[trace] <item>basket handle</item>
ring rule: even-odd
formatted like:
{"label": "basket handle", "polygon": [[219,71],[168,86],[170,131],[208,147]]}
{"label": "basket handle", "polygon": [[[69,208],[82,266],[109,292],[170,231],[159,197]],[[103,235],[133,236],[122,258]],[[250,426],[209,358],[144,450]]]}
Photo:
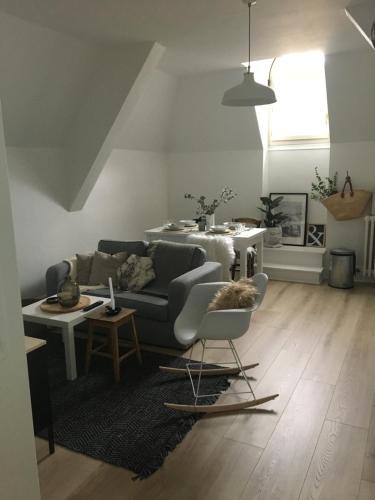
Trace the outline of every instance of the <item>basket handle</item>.
{"label": "basket handle", "polygon": [[350,192],[350,196],[353,197],[354,195],[354,193],[351,178],[349,175],[349,173],[347,170],[347,175],[345,179],[345,182],[343,188],[341,192],[341,198],[344,198],[346,185],[348,184],[349,186]]}

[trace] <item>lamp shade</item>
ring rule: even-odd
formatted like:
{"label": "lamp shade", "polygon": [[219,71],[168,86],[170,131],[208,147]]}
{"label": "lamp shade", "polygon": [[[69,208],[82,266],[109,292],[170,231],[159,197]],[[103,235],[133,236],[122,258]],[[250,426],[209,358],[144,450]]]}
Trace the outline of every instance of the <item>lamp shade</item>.
{"label": "lamp shade", "polygon": [[242,83],[227,90],[224,94],[221,105],[238,107],[267,105],[276,102],[276,99],[274,91],[268,87],[255,82],[254,77],[254,73],[250,72],[244,73],[244,79]]}

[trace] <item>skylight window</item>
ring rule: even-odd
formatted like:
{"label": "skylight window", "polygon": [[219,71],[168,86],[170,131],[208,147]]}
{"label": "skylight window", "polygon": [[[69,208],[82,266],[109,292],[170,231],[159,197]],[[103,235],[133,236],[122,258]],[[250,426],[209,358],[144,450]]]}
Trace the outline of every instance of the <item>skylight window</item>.
{"label": "skylight window", "polygon": [[276,92],[277,102],[270,107],[269,132],[269,141],[271,145],[294,143],[329,143],[329,126],[324,61],[324,55],[320,51],[283,56],[276,60],[272,70],[272,86]]}

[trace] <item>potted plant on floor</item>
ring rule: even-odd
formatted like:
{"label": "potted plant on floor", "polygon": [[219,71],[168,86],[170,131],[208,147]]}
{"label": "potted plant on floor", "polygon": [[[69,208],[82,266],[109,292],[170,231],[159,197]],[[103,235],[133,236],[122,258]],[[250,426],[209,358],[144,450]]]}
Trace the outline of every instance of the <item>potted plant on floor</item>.
{"label": "potted plant on floor", "polygon": [[268,229],[264,237],[264,245],[267,247],[281,247],[282,231],[281,224],[288,219],[288,216],[283,214],[282,211],[274,212],[279,206],[282,200],[283,200],[283,196],[279,196],[278,198],[272,199],[268,197],[261,197],[260,199],[264,207],[264,208],[259,207],[259,210],[264,213],[264,217],[263,222],[266,228]]}

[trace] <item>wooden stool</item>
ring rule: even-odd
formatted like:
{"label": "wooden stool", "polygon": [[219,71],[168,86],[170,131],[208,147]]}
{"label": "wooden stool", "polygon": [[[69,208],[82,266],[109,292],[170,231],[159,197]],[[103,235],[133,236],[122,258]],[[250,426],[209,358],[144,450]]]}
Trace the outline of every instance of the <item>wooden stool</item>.
{"label": "wooden stool", "polygon": [[[116,382],[120,382],[120,363],[126,358],[135,353],[140,364],[142,364],[142,359],[135,326],[134,313],[137,311],[133,309],[123,308],[116,316],[107,316],[104,309],[87,316],[88,324],[88,336],[86,354],[86,362],[85,369],[87,374],[90,366],[91,356],[95,355],[112,358],[113,362],[114,377]],[[124,354],[119,356],[118,328],[131,321],[131,327],[134,344],[134,347]],[[108,330],[108,343],[103,343],[93,349],[93,335],[94,327],[100,327]],[[110,346],[111,353],[103,352],[102,348]]]}

